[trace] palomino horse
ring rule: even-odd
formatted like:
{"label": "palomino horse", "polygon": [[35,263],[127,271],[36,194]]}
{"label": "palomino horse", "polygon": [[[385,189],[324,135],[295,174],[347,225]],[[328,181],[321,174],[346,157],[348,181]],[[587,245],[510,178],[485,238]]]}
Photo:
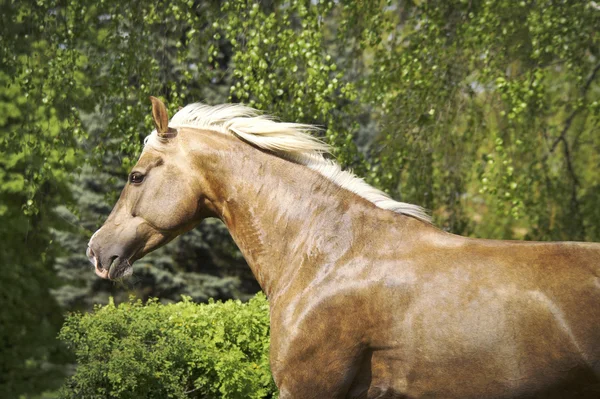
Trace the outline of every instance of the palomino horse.
{"label": "palomino horse", "polygon": [[225,223],[271,303],[271,368],[282,398],[543,398],[600,397],[600,244],[517,242],[470,239],[446,233],[432,226],[422,208],[394,201],[322,156],[328,147],[309,135],[310,126],[276,122],[242,105],[209,106],[194,104],[181,109],[170,122],[164,104],[152,97],[155,131],[147,138],[145,148],[110,216],[89,242],[88,255],[99,277],[117,279],[132,273],[132,262],[197,225],[205,217],[218,217]]}

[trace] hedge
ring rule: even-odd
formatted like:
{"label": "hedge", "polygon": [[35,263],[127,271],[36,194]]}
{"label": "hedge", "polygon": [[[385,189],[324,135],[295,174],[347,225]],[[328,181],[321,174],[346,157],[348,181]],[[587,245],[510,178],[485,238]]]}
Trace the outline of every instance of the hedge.
{"label": "hedge", "polygon": [[235,301],[219,302],[211,301],[207,304],[197,304],[185,297],[182,302],[164,305],[153,299],[144,304],[139,300],[117,305],[112,302],[105,306],[97,306],[91,314],[74,313],[68,316],[59,336],[75,354],[77,359],[76,372],[60,390],[60,398],[222,398],[277,398],[277,391],[270,372],[269,363],[269,322],[268,303],[264,295],[260,293],[246,303]]}

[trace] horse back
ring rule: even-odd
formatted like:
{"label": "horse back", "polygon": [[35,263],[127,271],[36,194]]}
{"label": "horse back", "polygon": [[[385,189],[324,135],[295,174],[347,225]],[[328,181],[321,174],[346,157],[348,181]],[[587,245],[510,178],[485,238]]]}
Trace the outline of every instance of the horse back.
{"label": "horse back", "polygon": [[[563,392],[558,397],[584,396],[596,397],[600,373],[600,329],[596,328],[600,317],[600,244],[564,242],[550,243],[485,240],[464,238],[424,228],[403,250],[396,263],[383,263],[389,267],[386,282],[374,289],[374,295],[387,298],[378,302],[391,305],[374,307],[388,327],[374,330],[376,336],[370,371],[377,370],[381,380],[371,385],[382,387],[397,386],[394,390],[410,397],[426,396],[428,392],[443,392],[442,397],[550,397],[548,392]],[[384,311],[394,315],[391,319]]]}

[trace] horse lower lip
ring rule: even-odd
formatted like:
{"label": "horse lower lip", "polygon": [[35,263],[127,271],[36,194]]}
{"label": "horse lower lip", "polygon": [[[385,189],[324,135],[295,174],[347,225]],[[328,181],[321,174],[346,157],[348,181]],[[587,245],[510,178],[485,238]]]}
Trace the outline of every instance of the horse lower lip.
{"label": "horse lower lip", "polygon": [[105,268],[104,269],[108,275],[113,266],[117,261],[119,259],[118,256],[115,256],[111,258],[109,263],[107,267]]}
{"label": "horse lower lip", "polygon": [[125,277],[129,275],[128,270],[131,270],[131,260],[126,258],[119,257],[115,257],[110,263],[110,267],[106,269],[106,274],[110,280],[116,279],[120,279]]}

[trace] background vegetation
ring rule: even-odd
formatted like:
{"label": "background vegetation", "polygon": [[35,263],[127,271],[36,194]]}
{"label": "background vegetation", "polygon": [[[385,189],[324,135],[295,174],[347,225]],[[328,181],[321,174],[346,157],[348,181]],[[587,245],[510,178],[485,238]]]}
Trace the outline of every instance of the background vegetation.
{"label": "background vegetation", "polygon": [[[56,389],[72,371],[73,355],[55,338],[66,310],[86,311],[113,296],[116,303],[127,302],[128,295],[160,298],[161,304],[180,300],[182,293],[193,300],[248,298],[259,289],[221,223],[211,221],[137,263],[134,279],[120,286],[95,278],[84,254],[86,241],[108,213],[151,127],[148,95],[161,95],[172,111],[190,102],[244,102],[286,120],[322,125],[325,139],[335,147],[334,157],[398,199],[429,207],[438,226],[453,233],[490,238],[600,241],[600,83],[600,4],[589,0],[300,1],[172,0],[168,2],[63,0],[0,0],[0,266],[0,397],[34,396]],[[64,328],[85,328],[86,316],[72,316]],[[99,324],[103,317],[117,317],[119,308],[109,307],[95,313]],[[76,337],[64,329],[62,337],[73,347],[82,365]],[[152,302],[157,315],[179,308],[163,308]],[[180,308],[193,313],[190,301]]]}

